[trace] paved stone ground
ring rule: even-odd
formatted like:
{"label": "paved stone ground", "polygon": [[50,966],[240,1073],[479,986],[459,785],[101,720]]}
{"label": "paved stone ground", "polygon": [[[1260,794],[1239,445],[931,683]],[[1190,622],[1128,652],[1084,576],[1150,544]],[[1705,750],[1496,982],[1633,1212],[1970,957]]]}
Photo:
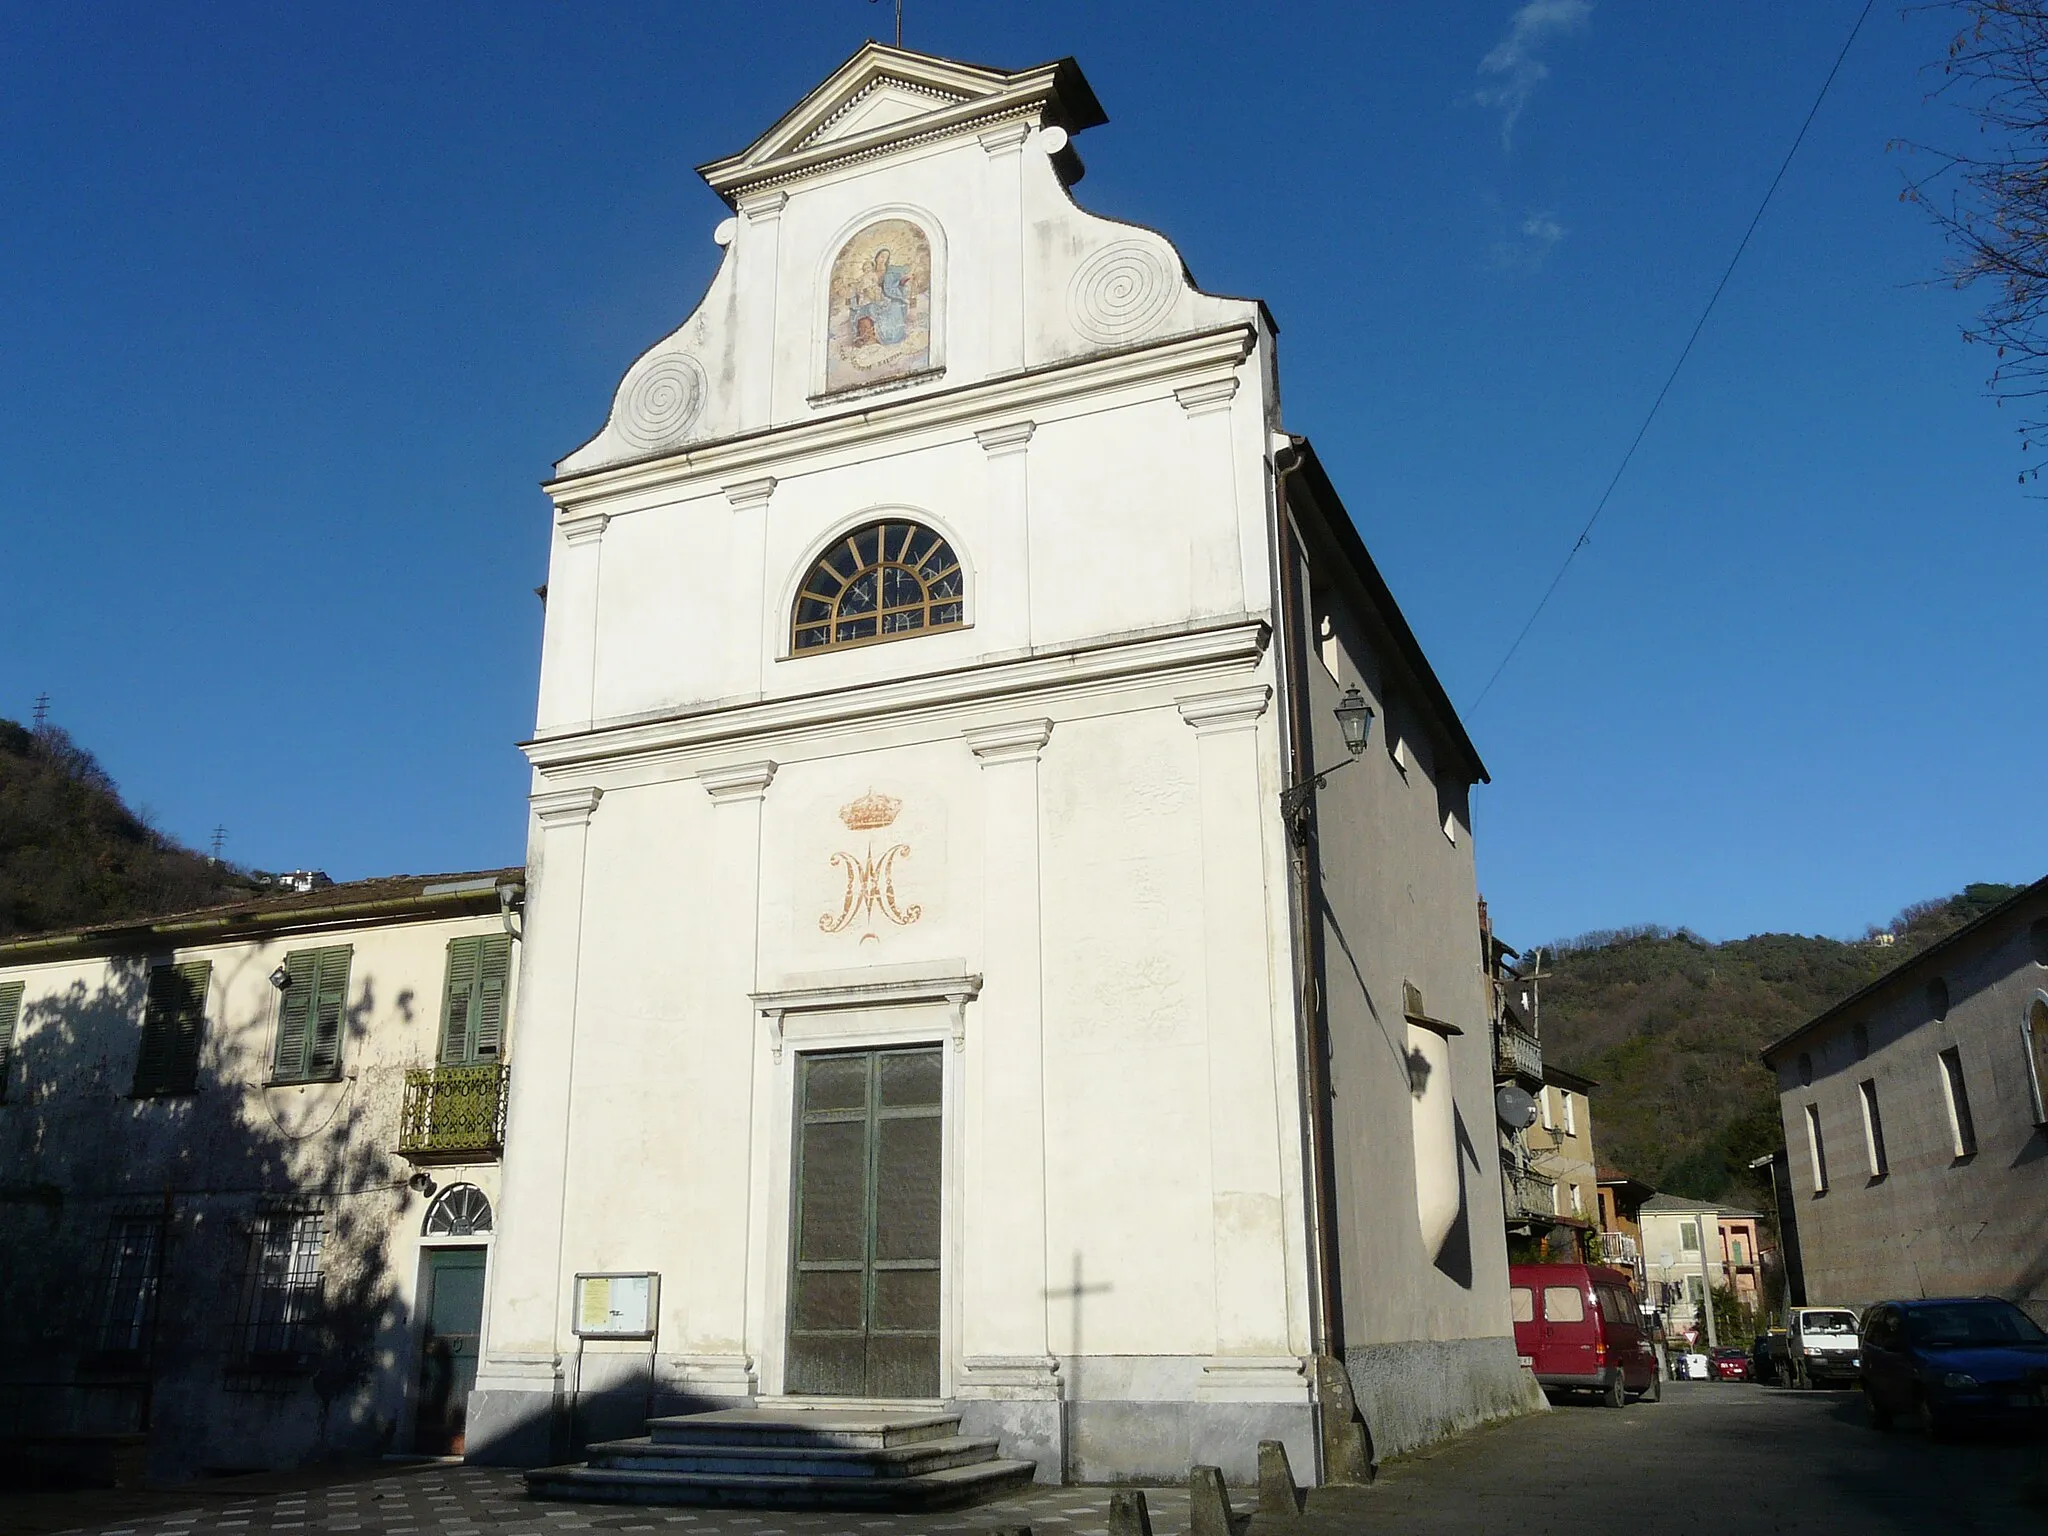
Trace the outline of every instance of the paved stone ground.
{"label": "paved stone ground", "polygon": [[[1377,1536],[1696,1536],[1798,1536],[1802,1533],[1951,1533],[1968,1536],[2048,1530],[2048,1453],[2039,1439],[1929,1444],[1916,1431],[1876,1432],[1855,1393],[1798,1393],[1743,1384],[1671,1384],[1663,1402],[1613,1410],[1567,1402],[1551,1413],[1478,1433],[1392,1465],[1370,1489],[1319,1491],[1303,1518],[1254,1520],[1247,1536]],[[974,1536],[998,1526],[1028,1523],[1037,1536],[1098,1536],[1106,1531],[1107,1491],[1055,1488],[943,1515],[902,1516],[687,1510],[531,1501],[516,1473],[456,1466],[377,1470],[328,1484],[236,1489],[217,1485],[178,1508],[175,1491],[151,1496],[152,1508],[113,1509],[80,1495],[71,1529],[109,1536],[605,1536]],[[1148,1492],[1155,1533],[1176,1536],[1189,1528],[1186,1490]],[[0,1500],[0,1531],[22,1530]],[[46,1517],[34,1529],[60,1529]]]}

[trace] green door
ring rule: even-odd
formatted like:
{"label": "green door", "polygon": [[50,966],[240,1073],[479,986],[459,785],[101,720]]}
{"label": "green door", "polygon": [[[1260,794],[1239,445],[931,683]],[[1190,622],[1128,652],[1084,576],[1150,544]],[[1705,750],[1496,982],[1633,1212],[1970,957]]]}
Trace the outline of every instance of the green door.
{"label": "green door", "polygon": [[936,1047],[804,1055],[798,1058],[791,1295],[785,1389],[788,1393],[862,1397],[935,1398],[939,1393],[941,1118],[942,1051]]}
{"label": "green door", "polygon": [[415,1450],[426,1455],[461,1455],[464,1449],[467,1402],[476,1381],[486,1259],[484,1248],[439,1248],[426,1250],[427,1266],[422,1301],[426,1323],[422,1343]]}

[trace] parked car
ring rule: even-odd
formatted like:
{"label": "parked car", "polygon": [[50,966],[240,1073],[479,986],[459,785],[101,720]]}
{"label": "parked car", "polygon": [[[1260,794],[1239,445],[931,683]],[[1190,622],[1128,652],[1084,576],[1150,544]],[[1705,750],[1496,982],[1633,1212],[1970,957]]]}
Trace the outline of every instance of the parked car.
{"label": "parked car", "polygon": [[1895,1301],[1870,1308],[1863,1323],[1860,1381],[1875,1427],[1887,1430],[1899,1414],[1915,1416],[1931,1437],[1942,1437],[1969,1424],[2048,1423],[2048,1336],[2016,1305],[1994,1297]]}
{"label": "parked car", "polygon": [[1580,1264],[1537,1264],[1510,1266],[1511,1310],[1520,1361],[1547,1391],[1581,1390],[1598,1392],[1609,1407],[1620,1407],[1628,1396],[1655,1402],[1662,1396],[1656,1357],[1628,1273],[1616,1269]]}
{"label": "parked car", "polygon": [[1751,1352],[1751,1380],[1765,1384],[1776,1384],[1784,1379],[1788,1345],[1788,1337],[1785,1329],[1773,1327],[1757,1333]]}
{"label": "parked car", "polygon": [[1859,1379],[1860,1343],[1857,1314],[1844,1307],[1796,1307],[1789,1310],[1787,1317],[1787,1368],[1785,1384],[1796,1389],[1809,1389],[1825,1384],[1853,1384]]}
{"label": "parked car", "polygon": [[1746,1381],[1751,1379],[1750,1357],[1748,1352],[1738,1347],[1729,1346],[1714,1349],[1711,1353],[1711,1370],[1713,1379],[1724,1381]]}

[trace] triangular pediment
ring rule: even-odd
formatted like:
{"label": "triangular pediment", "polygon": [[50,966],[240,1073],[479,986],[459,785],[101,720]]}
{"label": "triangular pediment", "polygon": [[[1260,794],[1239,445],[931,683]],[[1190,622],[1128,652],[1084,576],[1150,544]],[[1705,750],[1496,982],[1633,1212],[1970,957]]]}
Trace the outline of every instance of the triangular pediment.
{"label": "triangular pediment", "polygon": [[991,117],[1037,115],[1075,132],[1106,120],[1090,89],[1070,59],[1018,71],[1004,71],[868,42],[744,151],[698,168],[711,186],[730,201],[750,185],[818,169],[854,154],[868,155],[902,141],[970,127]]}

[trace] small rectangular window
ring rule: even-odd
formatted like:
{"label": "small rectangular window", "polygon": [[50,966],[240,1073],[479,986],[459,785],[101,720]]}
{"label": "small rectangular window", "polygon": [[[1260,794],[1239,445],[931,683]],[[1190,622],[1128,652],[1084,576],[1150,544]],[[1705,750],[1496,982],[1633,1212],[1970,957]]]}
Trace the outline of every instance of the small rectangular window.
{"label": "small rectangular window", "polygon": [[131,1092],[134,1097],[186,1094],[196,1091],[199,1055],[210,976],[210,961],[158,965],[150,971],[143,1029]]}
{"label": "small rectangular window", "polygon": [[0,1102],[5,1102],[13,1048],[25,986],[22,982],[0,984]]}
{"label": "small rectangular window", "polygon": [[1974,1155],[1977,1150],[1977,1142],[1961,1060],[1959,1047],[1949,1047],[1938,1054],[1949,1115],[1954,1156],[1958,1159]]}
{"label": "small rectangular window", "polygon": [[273,1081],[290,1082],[322,1080],[338,1077],[352,952],[350,945],[294,952],[287,955],[282,968],[288,981],[282,992],[273,1064]]}
{"label": "small rectangular window", "polygon": [[1573,1136],[1577,1135],[1575,1105],[1573,1096],[1569,1090],[1560,1090],[1560,1098],[1564,1129],[1566,1136]]}
{"label": "small rectangular window", "polygon": [[1554,1323],[1575,1323],[1583,1321],[1585,1316],[1584,1296],[1576,1287],[1546,1287],[1543,1294],[1544,1320]]}
{"label": "small rectangular window", "polygon": [[1681,1246],[1685,1252],[1698,1252],[1700,1248],[1700,1237],[1698,1224],[1688,1221],[1681,1224]]}
{"label": "small rectangular window", "polygon": [[1552,1090],[1547,1086],[1539,1090],[1538,1099],[1541,1110],[1541,1124],[1545,1130],[1555,1130],[1552,1109]]}
{"label": "small rectangular window", "polygon": [[1534,1303],[1533,1290],[1528,1287],[1519,1286],[1511,1288],[1510,1294],[1511,1310],[1511,1321],[1517,1323],[1525,1323],[1534,1321]]}
{"label": "small rectangular window", "polygon": [[143,1353],[149,1348],[160,1269],[162,1224],[156,1216],[116,1216],[109,1229],[105,1275],[96,1345],[102,1353]]}
{"label": "small rectangular window", "polygon": [[451,939],[448,948],[439,1061],[447,1066],[473,1065],[497,1061],[503,1046],[506,995],[509,982],[511,938],[500,933]]}
{"label": "small rectangular window", "polygon": [[1866,1079],[1859,1085],[1869,1171],[1872,1178],[1883,1178],[1889,1170],[1875,1079]]}
{"label": "small rectangular window", "polygon": [[320,1262],[324,1233],[323,1218],[319,1212],[262,1212],[251,1225],[244,1278],[240,1322],[243,1355],[247,1357],[308,1356],[316,1349],[322,1278]]}
{"label": "small rectangular window", "polygon": [[1571,1212],[1575,1217],[1584,1215],[1583,1204],[1583,1195],[1580,1186],[1575,1183],[1569,1186],[1569,1203]]}
{"label": "small rectangular window", "polygon": [[1563,1211],[1558,1183],[1552,1182],[1549,1187],[1550,1209],[1552,1215],[1562,1215]]}
{"label": "small rectangular window", "polygon": [[1805,1106],[1805,1114],[1809,1145],[1813,1191],[1817,1194],[1824,1194],[1828,1188],[1828,1182],[1825,1153],[1818,1106],[1811,1103]]}

